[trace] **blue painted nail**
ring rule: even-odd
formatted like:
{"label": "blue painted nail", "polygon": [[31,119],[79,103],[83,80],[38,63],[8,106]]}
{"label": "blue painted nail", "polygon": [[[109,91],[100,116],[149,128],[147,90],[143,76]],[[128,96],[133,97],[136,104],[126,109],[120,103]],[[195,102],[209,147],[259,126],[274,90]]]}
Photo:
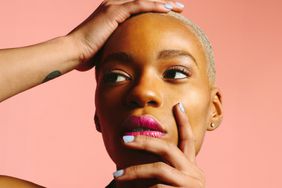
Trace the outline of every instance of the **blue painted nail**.
{"label": "blue painted nail", "polygon": [[117,170],[117,171],[113,173],[113,176],[116,178],[122,176],[124,174],[124,170],[120,169],[122,170]]}
{"label": "blue painted nail", "polygon": [[174,7],[172,5],[167,3],[167,4],[164,5],[165,8],[170,10]]}
{"label": "blue painted nail", "polygon": [[180,8],[184,8],[184,4],[180,3],[181,2],[177,2],[175,3],[177,7],[178,6]]}
{"label": "blue painted nail", "polygon": [[123,137],[123,141],[126,143],[132,142],[134,140],[134,136],[128,135],[124,136]]}
{"label": "blue painted nail", "polygon": [[185,110],[183,104],[180,102],[179,105],[179,107],[182,113],[183,112],[184,114]]}

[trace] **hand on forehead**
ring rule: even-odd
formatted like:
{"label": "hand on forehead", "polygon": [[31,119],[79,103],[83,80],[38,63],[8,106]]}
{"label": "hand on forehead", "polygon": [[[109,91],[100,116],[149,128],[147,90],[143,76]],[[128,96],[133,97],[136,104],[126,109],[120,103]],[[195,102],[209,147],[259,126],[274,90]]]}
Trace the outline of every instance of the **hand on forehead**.
{"label": "hand on forehead", "polygon": [[[206,69],[206,53],[202,46],[199,38],[195,33],[194,29],[187,24],[185,24],[178,18],[171,14],[149,13],[134,16],[132,17],[119,26],[117,29],[108,40],[104,46],[103,50],[100,55],[102,56],[98,62],[98,68],[102,65],[105,60],[118,58],[117,60],[123,59],[125,61],[134,59],[137,62],[152,61],[150,60],[156,59],[165,54],[165,56],[172,56],[176,57],[178,55],[184,57],[190,57],[194,63],[198,64],[201,68]],[[161,53],[163,52],[170,52],[168,53]],[[116,55],[117,53],[123,55]]]}

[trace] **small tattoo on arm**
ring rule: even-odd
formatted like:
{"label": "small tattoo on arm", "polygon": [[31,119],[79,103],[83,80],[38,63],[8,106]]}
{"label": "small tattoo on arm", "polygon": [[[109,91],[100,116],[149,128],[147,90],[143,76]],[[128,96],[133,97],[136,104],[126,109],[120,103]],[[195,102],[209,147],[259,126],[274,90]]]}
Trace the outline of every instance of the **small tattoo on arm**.
{"label": "small tattoo on arm", "polygon": [[59,71],[57,70],[55,71],[54,71],[47,75],[47,76],[43,81],[42,83],[44,83],[53,79],[62,75],[63,74]]}

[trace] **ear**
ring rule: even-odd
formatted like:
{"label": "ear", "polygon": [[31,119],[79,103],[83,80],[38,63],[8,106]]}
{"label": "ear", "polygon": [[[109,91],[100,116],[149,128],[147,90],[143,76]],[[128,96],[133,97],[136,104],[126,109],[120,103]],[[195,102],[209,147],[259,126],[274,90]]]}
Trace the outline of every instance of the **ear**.
{"label": "ear", "polygon": [[94,117],[95,127],[96,125],[96,130],[99,132],[101,132],[101,129],[99,120],[96,112],[95,113]]}
{"label": "ear", "polygon": [[222,99],[222,95],[220,89],[216,87],[213,87],[211,93],[211,103],[212,101],[210,112],[209,124],[207,128],[208,131],[211,131],[216,129],[221,123],[223,116]]}

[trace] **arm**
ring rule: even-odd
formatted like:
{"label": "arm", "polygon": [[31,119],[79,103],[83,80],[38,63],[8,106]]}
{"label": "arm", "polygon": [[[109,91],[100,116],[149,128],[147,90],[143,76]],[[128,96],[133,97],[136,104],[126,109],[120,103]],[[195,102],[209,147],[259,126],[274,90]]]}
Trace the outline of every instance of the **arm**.
{"label": "arm", "polygon": [[37,185],[33,183],[22,180],[12,177],[6,176],[1,176],[0,174],[0,187],[3,188],[44,188],[41,186]]}
{"label": "arm", "polygon": [[4,100],[16,94],[40,84],[67,72],[73,69],[79,65],[79,61],[75,46],[69,37],[61,37],[43,43],[31,46],[21,48],[0,50],[0,88],[1,86],[0,95],[0,101]]}
{"label": "arm", "polygon": [[[89,63],[88,60],[95,55],[118,25],[134,14],[145,12],[167,12],[171,10],[180,12],[183,10],[170,1],[133,0],[115,0],[117,1],[106,0],[95,10],[93,14],[69,34],[68,35],[35,45],[21,48],[0,50],[0,102],[10,97],[35,86],[66,73],[74,69],[83,70],[87,70],[94,66]],[[165,5],[170,2],[170,6]]]}

